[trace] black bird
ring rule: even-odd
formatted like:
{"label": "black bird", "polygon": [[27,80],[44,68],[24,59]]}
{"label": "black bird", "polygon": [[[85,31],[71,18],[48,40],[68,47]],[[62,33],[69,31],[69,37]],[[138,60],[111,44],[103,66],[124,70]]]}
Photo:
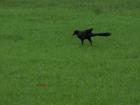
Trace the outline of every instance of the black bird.
{"label": "black bird", "polygon": [[111,34],[110,32],[96,33],[91,32],[93,31],[93,28],[91,28],[86,30],[81,31],[77,30],[74,31],[73,35],[77,35],[77,36],[81,41],[82,46],[83,44],[85,39],[87,39],[90,43],[92,46],[92,41],[91,37],[100,36],[104,36],[104,37],[112,35]]}

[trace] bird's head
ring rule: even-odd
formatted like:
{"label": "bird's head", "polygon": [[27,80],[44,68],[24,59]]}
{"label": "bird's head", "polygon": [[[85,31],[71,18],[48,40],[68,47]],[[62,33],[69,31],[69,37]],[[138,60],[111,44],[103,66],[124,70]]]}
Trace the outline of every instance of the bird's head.
{"label": "bird's head", "polygon": [[77,30],[75,30],[73,34],[73,37],[75,34],[76,36],[79,31]]}

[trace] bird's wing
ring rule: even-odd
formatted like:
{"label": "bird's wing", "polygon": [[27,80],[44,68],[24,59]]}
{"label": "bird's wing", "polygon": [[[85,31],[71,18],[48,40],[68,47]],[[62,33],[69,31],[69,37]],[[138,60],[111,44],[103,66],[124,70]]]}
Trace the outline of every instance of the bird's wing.
{"label": "bird's wing", "polygon": [[90,33],[93,31],[93,28],[92,28],[85,30],[85,32]]}

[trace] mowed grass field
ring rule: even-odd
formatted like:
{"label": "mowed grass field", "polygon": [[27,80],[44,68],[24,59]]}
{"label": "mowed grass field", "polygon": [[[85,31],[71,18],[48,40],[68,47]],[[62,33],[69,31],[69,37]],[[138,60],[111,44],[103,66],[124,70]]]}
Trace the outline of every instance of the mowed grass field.
{"label": "mowed grass field", "polygon": [[[64,0],[1,0],[0,3],[0,105],[140,105],[140,0]],[[111,32],[112,36],[107,38],[99,37],[95,37],[93,41],[93,47],[86,40],[84,46],[81,46],[79,39],[72,36],[74,30],[77,29],[81,30],[85,29],[93,27],[95,32]]]}

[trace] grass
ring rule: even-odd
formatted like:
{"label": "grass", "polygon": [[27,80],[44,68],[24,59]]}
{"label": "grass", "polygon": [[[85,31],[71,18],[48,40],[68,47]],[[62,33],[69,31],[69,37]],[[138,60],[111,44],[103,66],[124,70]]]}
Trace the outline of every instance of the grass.
{"label": "grass", "polygon": [[[52,0],[1,0],[0,3],[0,70],[0,105],[139,105],[140,103],[139,96],[140,98],[140,87],[139,83],[140,79],[140,40],[140,33],[139,26],[140,28],[139,0],[131,1],[133,0],[93,0],[95,1],[87,0]],[[92,48],[88,42],[82,47],[79,40],[71,35],[75,29],[84,29],[94,27],[95,32],[99,32],[108,31],[112,32],[112,37],[106,38],[96,37],[94,40]]]}

